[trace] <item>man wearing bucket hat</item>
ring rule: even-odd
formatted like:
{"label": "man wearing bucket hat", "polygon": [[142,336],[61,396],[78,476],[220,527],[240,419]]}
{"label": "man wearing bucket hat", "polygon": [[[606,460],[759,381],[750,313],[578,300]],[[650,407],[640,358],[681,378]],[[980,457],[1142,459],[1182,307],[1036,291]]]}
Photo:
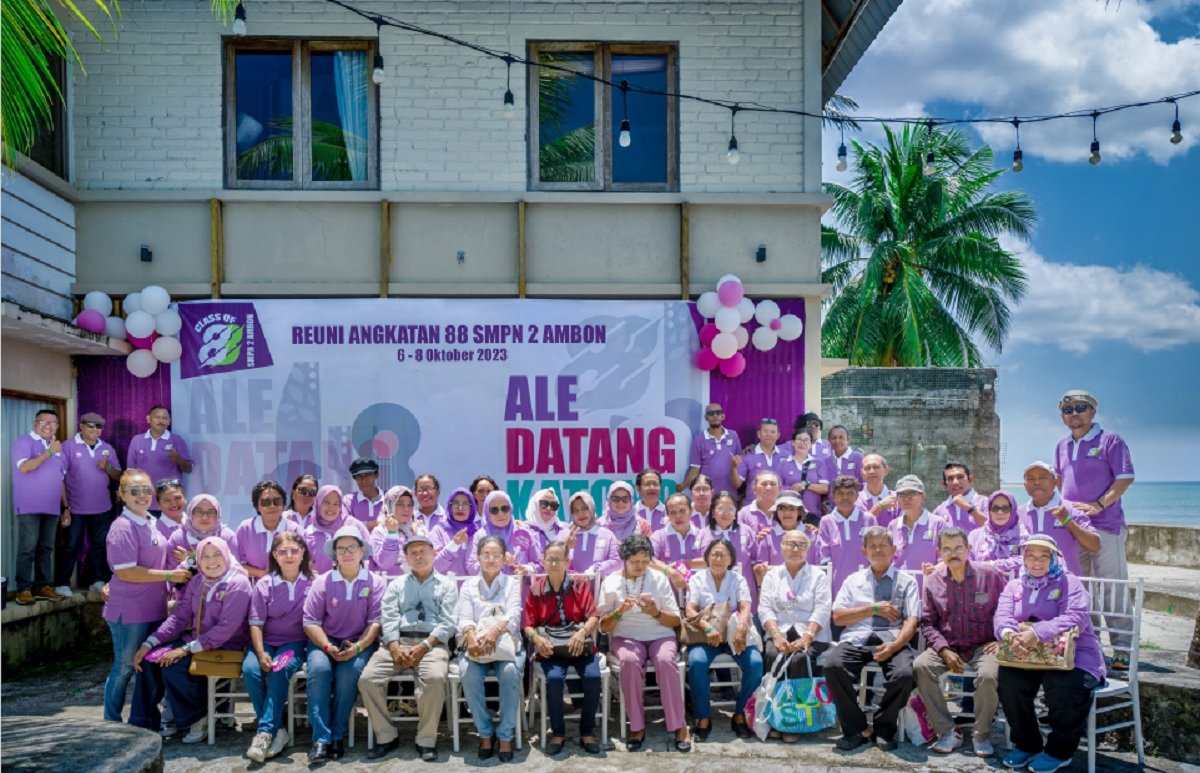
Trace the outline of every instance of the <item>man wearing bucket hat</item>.
{"label": "man wearing bucket hat", "polygon": [[399,736],[391,721],[387,707],[386,687],[389,680],[403,671],[412,670],[416,680],[418,722],[416,745],[418,754],[423,761],[436,762],[437,731],[445,698],[449,661],[448,645],[454,630],[457,587],[454,581],[434,571],[435,546],[424,532],[415,532],[403,546],[410,572],[391,581],[382,599],[382,639],[385,646],[374,654],[358,681],[358,689],[374,728],[376,744],[368,759],[380,759],[399,747]]}
{"label": "man wearing bucket hat", "polygon": [[[1080,550],[1080,563],[1083,576],[1127,580],[1126,543],[1128,533],[1121,498],[1134,480],[1134,470],[1129,450],[1124,440],[1116,433],[1103,429],[1094,421],[1099,401],[1086,390],[1071,389],[1058,401],[1062,419],[1070,433],[1056,444],[1054,467],[1062,497],[1076,506],[1090,520],[1090,524],[1100,537],[1100,551]],[[1113,670],[1128,669],[1127,650],[1131,643],[1127,634],[1111,630],[1110,638],[1116,651]],[[1122,594],[1104,594],[1105,598],[1097,601],[1101,614],[1128,614],[1128,597]],[[1123,627],[1118,620],[1108,619],[1109,626]]]}

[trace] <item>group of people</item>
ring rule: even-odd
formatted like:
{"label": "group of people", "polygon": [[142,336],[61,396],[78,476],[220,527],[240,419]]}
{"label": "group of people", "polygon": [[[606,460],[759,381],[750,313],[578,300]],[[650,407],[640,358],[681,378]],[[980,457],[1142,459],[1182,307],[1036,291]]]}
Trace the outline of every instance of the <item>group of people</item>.
{"label": "group of people", "polygon": [[[978,496],[966,463],[945,464],[946,500],[930,512],[923,481],[907,474],[888,489],[886,460],[852,450],[844,426],[822,437],[814,413],[798,418],[790,455],[777,448],[778,424],[764,419],[755,448],[741,449],[716,404],[707,408],[708,429],[694,441],[692,467],[677,492],[664,500],[662,474],[650,469],[609,488],[602,508],[584,491],[561,501],[551,488],[535,492],[521,520],[509,496],[485,475],[443,497],[432,474],[382,492],[375,462],[359,458],[349,469],[358,489],[348,495],[305,474],[288,490],[264,480],[250,494],[256,514],[233,529],[221,521],[221,504],[207,493],[187,499],[178,479],[159,480],[132,466],[120,475],[121,514],[107,534],[107,558],[113,572],[104,612],[113,634],[114,662],[105,690],[105,718],[120,721],[127,684],[136,673],[131,723],[158,730],[164,723],[160,702],[189,743],[207,737],[205,680],[188,669],[201,652],[245,650],[242,672],[259,721],[247,757],[261,763],[292,742],[281,724],[290,678],[306,664],[311,763],[342,757],[350,714],[359,696],[373,722],[376,760],[399,746],[399,734],[390,720],[388,681],[399,672],[414,675],[420,758],[433,761],[450,665],[456,662],[483,758],[511,759],[523,679],[532,667],[546,680],[551,733],[546,752],[560,754],[568,741],[563,707],[567,678],[578,677],[582,693],[578,741],[585,753],[599,753],[595,729],[602,656],[617,670],[630,729],[627,749],[645,744],[644,694],[652,665],[669,734],[683,753],[711,733],[710,669],[721,653],[734,659],[741,677],[730,727],[737,736],[751,736],[745,706],[776,659],[786,656],[788,677],[825,676],[842,732],[838,749],[896,745],[898,716],[916,689],[938,735],[931,749],[948,754],[964,743],[938,683],[943,673],[975,669],[973,751],[982,758],[995,754],[988,737],[996,704],[1003,705],[1014,742],[1003,763],[1045,772],[1068,764],[1081,739],[1093,690],[1105,680],[1107,665],[1090,617],[1092,604],[1079,576],[1114,576],[1124,568],[1121,498],[1134,473],[1123,441],[1094,424],[1095,397],[1069,391],[1059,406],[1071,435],[1058,445],[1054,463],[1034,462],[1024,470],[1025,504],[1005,490]],[[1079,631],[1073,671],[1027,671],[998,664],[997,649],[1025,652],[1073,627]],[[883,669],[883,694],[870,720],[858,702],[858,676],[873,661]],[[1033,700],[1044,685],[1051,733],[1042,740]],[[488,709],[484,682],[491,675],[498,684],[498,712]],[[688,724],[680,668],[684,669],[694,723]],[[740,508],[734,485],[748,488]],[[800,737],[773,731],[785,743]]]}

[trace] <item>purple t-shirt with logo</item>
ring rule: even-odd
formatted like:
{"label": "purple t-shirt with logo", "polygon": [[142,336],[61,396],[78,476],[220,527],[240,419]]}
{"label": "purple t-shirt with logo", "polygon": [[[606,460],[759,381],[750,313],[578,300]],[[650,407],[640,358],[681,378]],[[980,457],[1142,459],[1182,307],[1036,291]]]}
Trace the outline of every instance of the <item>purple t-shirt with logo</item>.
{"label": "purple t-shirt with logo", "polygon": [[257,625],[263,627],[263,642],[269,646],[278,646],[307,640],[303,628],[303,607],[313,580],[300,575],[295,582],[289,583],[277,574],[273,573],[258,579],[254,586],[249,609],[248,623],[252,626]]}
{"label": "purple t-shirt with logo", "polygon": [[877,521],[874,516],[856,508],[849,517],[844,517],[836,510],[823,517],[818,528],[819,555],[821,563],[829,562],[831,566],[831,593],[835,598],[845,579],[856,571],[868,565],[867,559],[863,552],[863,532],[869,527],[877,525]]}
{"label": "purple t-shirt with logo", "polygon": [[63,443],[63,454],[65,470],[65,482],[68,504],[73,514],[107,514],[112,508],[112,500],[109,488],[110,478],[109,473],[99,467],[100,460],[107,459],[109,464],[117,470],[122,470],[115,449],[103,440],[98,440],[95,446],[88,446],[78,434],[73,438]]}
{"label": "purple t-shirt with logo", "polygon": [[287,531],[300,532],[300,527],[294,522],[281,516],[279,523],[274,531],[267,530],[260,515],[255,515],[241,522],[235,533],[235,544],[230,545],[242,566],[251,566],[263,571],[269,568],[270,546],[276,534]]}
{"label": "purple t-shirt with logo", "polygon": [[158,622],[166,617],[167,587],[166,582],[136,583],[123,580],[116,574],[117,570],[135,567],[147,569],[164,569],[166,565],[166,541],[155,527],[152,518],[141,518],[126,510],[110,526],[106,539],[107,560],[114,573],[110,583],[109,597],[103,608],[103,616],[106,621],[125,624]]}
{"label": "purple t-shirt with logo", "polygon": [[[1069,436],[1059,441],[1055,451],[1054,471],[1062,480],[1061,491],[1064,498],[1073,503],[1094,503],[1116,479],[1134,479],[1134,470],[1129,450],[1124,440],[1116,433],[1104,430],[1094,423],[1091,430],[1077,443]],[[1126,524],[1121,500],[1117,501],[1090,517],[1091,526],[1097,530],[1115,534]]]}
{"label": "purple t-shirt with logo", "polygon": [[[173,449],[180,457],[190,460],[191,456],[187,445],[183,438],[166,430],[160,438],[154,439],[149,431],[133,437],[130,443],[127,456],[126,467],[130,469],[141,469],[149,475],[152,485],[166,479],[182,480],[182,472],[179,466],[172,461],[170,455]],[[151,503],[150,509],[160,509],[155,496]]]}
{"label": "purple t-shirt with logo", "polygon": [[12,494],[15,515],[34,514],[60,515],[61,509],[62,482],[65,472],[65,461],[61,452],[45,460],[38,468],[24,474],[18,469],[21,462],[42,455],[50,445],[33,433],[27,433],[16,440],[11,448],[12,470]]}
{"label": "purple t-shirt with logo", "polygon": [[381,492],[375,500],[370,500],[360,491],[355,491],[343,498],[343,512],[352,516],[365,524],[379,519],[383,503],[383,493]]}
{"label": "purple t-shirt with logo", "polygon": [[925,510],[910,529],[906,524],[902,514],[890,522],[887,527],[891,534],[896,549],[892,564],[898,568],[921,572],[923,563],[937,564],[939,560],[938,537],[942,530],[950,525],[945,519]]}
{"label": "purple t-shirt with logo", "polygon": [[335,568],[317,577],[310,588],[303,605],[303,626],[313,625],[321,627],[332,643],[339,644],[343,640],[357,640],[369,624],[381,622],[381,602],[388,583],[388,578],[381,574],[371,572],[363,567],[355,578],[348,583],[342,576],[339,570]]}
{"label": "purple t-shirt with logo", "polygon": [[727,428],[723,428],[723,433],[720,439],[714,437],[706,430],[693,437],[689,459],[689,466],[698,468],[711,479],[714,492],[727,491],[734,492],[730,471],[732,457],[739,452],[741,446],[737,433]]}

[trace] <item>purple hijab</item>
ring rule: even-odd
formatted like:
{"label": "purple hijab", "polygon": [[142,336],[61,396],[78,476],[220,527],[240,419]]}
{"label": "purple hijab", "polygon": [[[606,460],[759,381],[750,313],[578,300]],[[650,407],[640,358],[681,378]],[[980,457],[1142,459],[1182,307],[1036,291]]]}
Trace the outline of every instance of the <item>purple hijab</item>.
{"label": "purple hijab", "polygon": [[344,511],[340,511],[338,516],[332,521],[325,521],[320,514],[321,505],[325,498],[331,494],[336,493],[341,497],[342,493],[337,485],[327,484],[320,487],[314,500],[311,522],[311,526],[315,529],[324,532],[331,538],[343,524],[346,518]]}
{"label": "purple hijab", "polygon": [[617,490],[624,490],[631,496],[630,510],[623,515],[612,512],[606,500],[603,518],[603,525],[615,534],[621,540],[637,531],[636,522],[638,517],[633,502],[634,491],[631,485],[624,481],[616,481],[610,487],[607,493],[609,497]]}
{"label": "purple hijab", "polygon": [[[458,487],[451,492],[445,504],[446,516],[442,523],[446,531],[451,538],[463,529],[467,529],[467,540],[469,545],[480,525],[480,515],[477,511],[475,499],[467,487]],[[454,516],[455,510],[450,505],[458,494],[466,495],[470,507],[468,520],[464,521],[456,520]]]}
{"label": "purple hijab", "polygon": [[[983,527],[987,537],[992,546],[993,555],[997,557],[1007,557],[1015,554],[1013,549],[1020,545],[1025,537],[1022,533],[1017,503],[1013,495],[1000,489],[988,496],[984,509],[988,517]],[[1008,521],[1002,526],[996,525],[990,516],[990,509],[993,502],[1002,497],[1007,498],[1012,509]]]}

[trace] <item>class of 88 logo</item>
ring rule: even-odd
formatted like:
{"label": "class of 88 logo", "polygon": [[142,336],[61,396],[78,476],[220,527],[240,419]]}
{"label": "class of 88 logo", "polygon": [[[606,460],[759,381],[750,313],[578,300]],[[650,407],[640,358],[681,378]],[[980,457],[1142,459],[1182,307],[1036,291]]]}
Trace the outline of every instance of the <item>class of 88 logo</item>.
{"label": "class of 88 logo", "polygon": [[234,323],[216,322],[207,326],[202,333],[203,342],[198,351],[198,358],[200,366],[204,368],[230,365],[236,363],[240,354],[244,332],[244,326]]}

